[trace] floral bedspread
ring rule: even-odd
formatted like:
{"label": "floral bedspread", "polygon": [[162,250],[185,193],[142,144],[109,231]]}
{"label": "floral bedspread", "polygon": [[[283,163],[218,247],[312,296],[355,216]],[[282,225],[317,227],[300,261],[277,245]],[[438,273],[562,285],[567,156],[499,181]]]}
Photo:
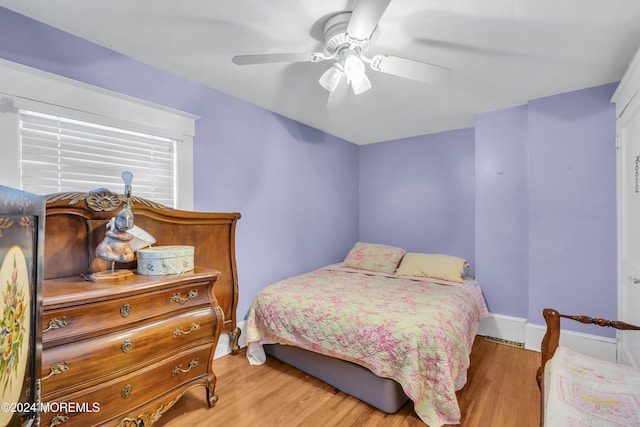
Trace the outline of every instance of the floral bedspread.
{"label": "floral bedspread", "polygon": [[455,393],[466,381],[466,371],[469,366],[471,349],[480,320],[487,313],[484,299],[480,305],[477,296],[463,287],[382,275],[363,274],[332,266],[298,276],[270,285],[259,292],[251,307],[247,323],[248,357],[253,364],[265,361],[253,359],[256,347],[266,343],[288,344],[360,364],[379,376],[396,380],[414,403],[415,412],[430,427],[459,423],[461,415]]}
{"label": "floral bedspread", "polygon": [[640,427],[640,370],[625,366],[592,358],[575,352],[564,347],[559,347],[545,367],[545,379],[544,425],[548,427],[561,426],[583,427],[587,426],[628,427]]}

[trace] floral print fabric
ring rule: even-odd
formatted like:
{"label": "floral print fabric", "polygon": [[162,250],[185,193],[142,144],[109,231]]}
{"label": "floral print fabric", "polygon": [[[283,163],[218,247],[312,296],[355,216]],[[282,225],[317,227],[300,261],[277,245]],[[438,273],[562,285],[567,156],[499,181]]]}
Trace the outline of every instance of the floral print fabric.
{"label": "floral print fabric", "polygon": [[366,270],[387,273],[393,273],[396,269],[399,263],[406,251],[401,248],[380,244],[357,242],[347,256],[344,261],[345,266],[350,268]]}
{"label": "floral print fabric", "polygon": [[564,426],[640,427],[640,370],[610,362],[596,359],[577,353],[565,347],[558,347],[552,358],[545,366],[545,378],[544,425],[548,427]]}
{"label": "floral print fabric", "polygon": [[[462,287],[345,271],[338,267],[317,270],[276,283],[261,290],[252,304],[247,322],[247,342],[251,345],[266,343],[279,343],[293,345],[323,354],[360,364],[379,376],[398,381],[409,398],[413,401],[416,413],[429,426],[436,427],[449,423],[456,424],[460,422],[460,411],[455,394],[456,389],[463,386],[470,360],[469,356],[478,327],[481,309],[473,295]],[[463,383],[456,387],[456,379]]]}

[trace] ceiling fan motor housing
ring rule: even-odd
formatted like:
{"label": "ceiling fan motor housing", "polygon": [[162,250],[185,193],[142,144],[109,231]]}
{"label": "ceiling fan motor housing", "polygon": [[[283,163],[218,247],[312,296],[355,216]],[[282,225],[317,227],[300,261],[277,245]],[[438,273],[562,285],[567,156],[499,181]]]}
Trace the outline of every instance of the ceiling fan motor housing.
{"label": "ceiling fan motor housing", "polygon": [[352,48],[357,48],[363,52],[367,50],[369,46],[369,40],[360,40],[349,37],[346,31],[352,14],[351,12],[342,12],[328,18],[324,26],[324,34],[327,51],[332,54],[346,47]]}

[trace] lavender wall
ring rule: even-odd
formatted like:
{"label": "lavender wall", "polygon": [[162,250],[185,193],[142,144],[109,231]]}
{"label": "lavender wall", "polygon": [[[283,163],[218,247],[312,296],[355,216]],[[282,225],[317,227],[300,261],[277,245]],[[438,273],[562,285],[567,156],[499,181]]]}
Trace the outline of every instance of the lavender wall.
{"label": "lavender wall", "polygon": [[[423,136],[360,147],[360,240],[398,245],[412,251],[441,252],[460,256],[470,260],[492,313],[525,318],[534,324],[543,325],[542,308],[552,307],[568,313],[587,313],[610,318],[616,318],[616,255],[615,118],[614,107],[609,101],[617,84],[602,86],[530,101],[528,105],[478,114],[475,128]],[[612,335],[608,332],[574,323],[566,328],[597,334]]]}
{"label": "lavender wall", "polygon": [[360,172],[359,176],[360,196],[360,221],[359,238],[363,241],[378,242],[399,246],[413,252],[445,253],[466,258],[473,267],[475,263],[474,232],[474,129],[458,130],[369,145],[360,147]]}
{"label": "lavender wall", "polygon": [[528,306],[528,249],[529,239],[527,174],[527,107],[518,107],[505,110],[476,115],[476,180],[475,184],[476,198],[475,218],[476,222],[475,248],[476,254],[476,274],[483,288],[490,312],[513,316],[526,317]]}
{"label": "lavender wall", "polygon": [[358,147],[352,144],[129,58],[0,7],[0,57],[9,60],[201,116],[196,125],[194,152],[195,209],[206,211],[236,211],[242,214],[237,230],[236,249],[240,288],[238,318],[243,319],[256,292],[272,281],[341,260],[358,238]]}
{"label": "lavender wall", "polygon": [[241,306],[237,312],[244,317],[257,290],[272,282],[342,260],[357,239],[358,205],[357,166],[357,146],[308,127],[228,97],[222,103],[219,96],[217,102],[209,102],[201,113],[210,120],[200,122],[196,130],[199,139],[206,134],[209,141],[195,145],[194,153],[194,181],[197,210],[239,211],[243,215],[238,225],[237,254],[241,289]]}
{"label": "lavender wall", "polygon": [[[615,115],[614,106],[609,101],[617,85],[611,84],[530,101],[529,105],[477,115],[476,125],[476,236],[477,276],[483,288],[492,312],[523,317],[536,324],[543,325],[542,309],[550,306],[566,313],[586,313],[607,318],[615,318],[617,310],[616,275],[616,202]],[[579,331],[612,336],[610,332],[570,323],[562,326]]]}
{"label": "lavender wall", "polygon": [[[616,180],[615,107],[609,101],[617,85],[612,84],[531,101],[528,106],[528,122],[530,216],[530,241],[529,320],[535,323],[542,323],[541,311],[548,305],[568,313],[589,313],[594,316],[615,319],[617,314],[616,253]],[[575,328],[593,333],[595,327]]]}

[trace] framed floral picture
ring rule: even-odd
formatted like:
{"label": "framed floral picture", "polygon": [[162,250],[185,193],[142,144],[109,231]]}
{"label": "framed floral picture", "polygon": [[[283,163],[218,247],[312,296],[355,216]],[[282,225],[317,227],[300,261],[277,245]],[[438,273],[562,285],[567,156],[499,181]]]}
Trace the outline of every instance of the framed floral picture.
{"label": "framed floral picture", "polygon": [[0,185],[0,310],[3,314],[0,327],[0,426],[34,426],[39,424],[41,344],[42,294],[45,201],[43,197],[6,187]]}

